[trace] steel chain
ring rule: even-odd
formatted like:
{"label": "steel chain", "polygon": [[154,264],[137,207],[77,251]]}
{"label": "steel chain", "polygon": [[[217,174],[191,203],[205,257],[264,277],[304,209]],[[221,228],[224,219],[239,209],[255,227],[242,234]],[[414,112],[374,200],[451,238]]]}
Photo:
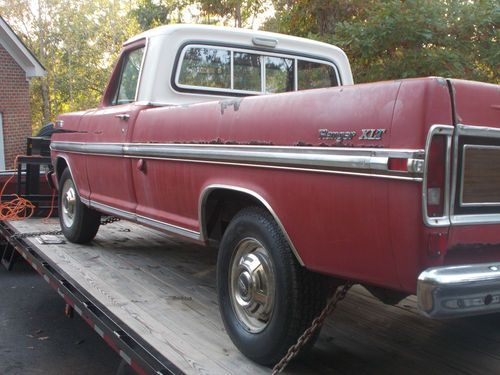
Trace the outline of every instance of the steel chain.
{"label": "steel chain", "polygon": [[[20,239],[32,237],[36,237],[44,235],[61,235],[63,231],[59,230],[54,230],[50,231],[41,231],[37,232],[19,233],[15,234],[10,237],[13,239]],[[111,216],[103,219],[101,219],[101,221],[100,225],[105,225],[113,223],[121,220],[122,219],[115,217]]]}
{"label": "steel chain", "polygon": [[300,336],[295,344],[291,346],[286,354],[272,369],[272,375],[275,375],[281,373],[293,358],[297,356],[300,351],[309,341],[318,330],[324,325],[326,318],[334,312],[337,306],[337,304],[345,298],[349,289],[353,286],[353,282],[347,282],[341,289],[337,288],[332,297],[330,298],[325,307],[321,312],[319,316],[314,319],[310,327],[306,329],[302,335]]}
{"label": "steel chain", "polygon": [[44,235],[58,235],[62,234],[62,230],[54,230],[50,231],[31,232],[25,233],[18,233],[11,236],[10,238],[15,239],[21,239],[31,237],[36,237]]}
{"label": "steel chain", "polygon": [[113,223],[121,220],[122,219],[112,216],[107,216],[109,217],[102,218],[100,224],[101,225],[105,225]]}

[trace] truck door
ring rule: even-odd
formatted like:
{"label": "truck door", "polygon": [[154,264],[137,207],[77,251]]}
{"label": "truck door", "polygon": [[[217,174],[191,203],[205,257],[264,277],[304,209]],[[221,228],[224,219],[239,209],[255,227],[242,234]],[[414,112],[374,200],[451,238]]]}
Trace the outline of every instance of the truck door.
{"label": "truck door", "polygon": [[135,212],[136,200],[132,182],[130,159],[124,157],[123,150],[125,145],[129,142],[132,132],[133,125],[139,113],[146,106],[135,103],[144,51],[144,40],[128,46],[123,50],[119,61],[112,76],[100,107],[84,118],[86,122],[85,127],[88,131],[87,156],[87,166],[91,205],[104,211],[111,212],[119,210],[120,215],[133,217]]}

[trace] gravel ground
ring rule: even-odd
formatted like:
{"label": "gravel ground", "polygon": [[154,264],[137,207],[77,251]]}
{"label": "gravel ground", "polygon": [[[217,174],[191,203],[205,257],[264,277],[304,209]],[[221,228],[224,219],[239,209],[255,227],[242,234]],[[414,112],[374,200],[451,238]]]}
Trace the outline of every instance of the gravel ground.
{"label": "gravel ground", "polygon": [[90,327],[80,317],[68,318],[64,315],[65,302],[21,257],[10,273],[0,264],[0,374],[7,375],[53,374],[62,375],[97,374],[101,375],[115,374],[119,366],[120,359]]}

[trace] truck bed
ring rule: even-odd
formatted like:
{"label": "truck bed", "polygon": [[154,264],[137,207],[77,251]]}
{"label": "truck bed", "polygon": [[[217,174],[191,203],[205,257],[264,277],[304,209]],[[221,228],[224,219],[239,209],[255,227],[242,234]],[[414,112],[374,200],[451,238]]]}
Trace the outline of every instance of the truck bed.
{"label": "truck bed", "polygon": [[[84,297],[86,307],[97,306],[100,314],[113,321],[118,328],[113,332],[140,355],[147,352],[162,369],[157,373],[218,374],[267,374],[271,371],[248,360],[235,348],[226,334],[218,311],[215,284],[216,249],[205,248],[168,237],[156,231],[123,221],[101,227],[96,238],[90,245],[60,244],[41,244],[36,236],[18,240],[17,249],[49,283],[54,283],[36,263],[62,276],[61,286],[72,285],[66,289]],[[356,286],[329,319],[312,351],[288,367],[285,373],[291,374],[372,373],[472,373],[491,374],[500,372],[500,315],[494,315],[445,321],[433,321],[423,317],[417,311],[414,297],[407,298],[395,306],[388,306],[379,302],[362,287]],[[44,224],[39,218],[7,223],[5,227],[13,234],[53,230],[60,228],[56,219]],[[95,330],[130,363],[133,359],[128,351],[116,346],[105,334],[105,330],[97,324],[57,285],[53,285],[58,291]]]}

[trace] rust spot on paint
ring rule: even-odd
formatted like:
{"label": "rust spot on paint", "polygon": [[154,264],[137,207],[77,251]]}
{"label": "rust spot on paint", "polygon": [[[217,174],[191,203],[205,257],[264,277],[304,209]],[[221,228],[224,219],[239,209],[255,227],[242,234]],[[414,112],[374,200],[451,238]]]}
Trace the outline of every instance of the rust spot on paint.
{"label": "rust spot on paint", "polygon": [[295,143],[294,146],[303,147],[310,147],[314,146],[312,144],[301,141],[299,141]]}
{"label": "rust spot on paint", "polygon": [[232,99],[228,100],[224,100],[220,102],[221,114],[223,115],[226,109],[230,107],[233,107],[233,109],[235,112],[239,110],[242,99]]}
{"label": "rust spot on paint", "polygon": [[248,142],[248,145],[268,146],[274,145],[272,144],[274,143],[267,141],[251,140],[252,141]]}
{"label": "rust spot on paint", "polygon": [[183,145],[181,144],[200,145],[251,145],[270,146],[274,143],[267,141],[252,140],[247,142],[240,142],[233,140],[224,140],[220,138],[215,138],[217,139],[198,141],[173,141],[169,143]]}

